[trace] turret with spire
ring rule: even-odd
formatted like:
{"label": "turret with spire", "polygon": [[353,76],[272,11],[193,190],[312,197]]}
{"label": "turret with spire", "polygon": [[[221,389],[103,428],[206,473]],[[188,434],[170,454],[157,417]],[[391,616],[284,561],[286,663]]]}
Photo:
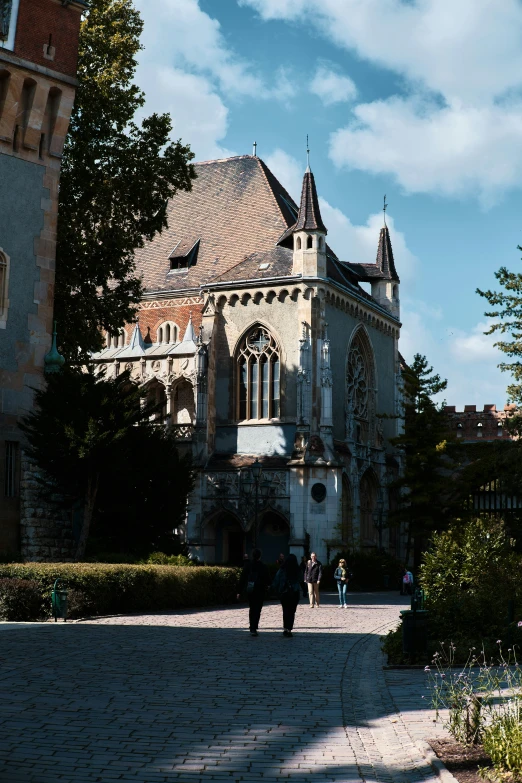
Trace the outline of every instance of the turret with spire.
{"label": "turret with spire", "polygon": [[386,214],[387,204],[385,195],[383,208],[384,216],[383,227],[381,228],[378,243],[376,264],[349,264],[350,268],[357,272],[359,280],[371,283],[371,295],[381,306],[385,308],[394,316],[399,319],[400,315],[399,285],[400,281],[395,265],[389,230],[386,221]]}
{"label": "turret with spire", "polygon": [[[325,239],[327,231],[321,217],[314,177],[311,171],[308,156],[307,166],[303,180],[300,206],[296,223],[290,230],[293,236],[293,274],[300,274],[304,277],[326,277],[326,244]],[[307,157],[310,152],[307,148]]]}

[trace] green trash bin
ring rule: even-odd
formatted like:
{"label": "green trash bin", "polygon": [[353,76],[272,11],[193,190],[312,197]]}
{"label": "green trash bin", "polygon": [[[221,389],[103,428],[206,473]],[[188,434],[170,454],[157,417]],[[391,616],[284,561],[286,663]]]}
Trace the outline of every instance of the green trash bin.
{"label": "green trash bin", "polygon": [[56,622],[58,618],[63,618],[64,622],[66,622],[67,614],[67,602],[68,592],[66,588],[62,587],[58,587],[58,583],[62,580],[58,579],[55,581],[51,596],[52,610],[55,621]]}
{"label": "green trash bin", "polygon": [[427,652],[427,632],[428,610],[403,610],[400,612],[402,619],[403,645],[403,653],[410,655],[421,654]]}

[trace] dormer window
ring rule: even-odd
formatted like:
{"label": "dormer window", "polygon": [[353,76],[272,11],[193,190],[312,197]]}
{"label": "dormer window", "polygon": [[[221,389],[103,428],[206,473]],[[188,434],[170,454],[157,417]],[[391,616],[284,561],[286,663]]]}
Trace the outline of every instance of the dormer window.
{"label": "dormer window", "polygon": [[180,240],[171,252],[169,258],[171,271],[180,272],[188,269],[196,264],[199,250],[200,242],[199,238],[195,240],[193,238],[186,240]]}

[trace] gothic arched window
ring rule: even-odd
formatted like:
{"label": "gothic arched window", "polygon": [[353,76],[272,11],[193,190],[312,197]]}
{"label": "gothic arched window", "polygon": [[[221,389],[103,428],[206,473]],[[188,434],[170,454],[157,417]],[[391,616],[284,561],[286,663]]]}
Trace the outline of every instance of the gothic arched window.
{"label": "gothic arched window", "polygon": [[280,418],[280,356],[277,344],[273,336],[265,327],[257,325],[249,331],[240,343],[237,354],[237,411],[239,420],[252,419],[263,419]]}
{"label": "gothic arched window", "polygon": [[346,377],[347,391],[347,426],[349,437],[359,443],[367,443],[373,439],[375,433],[374,410],[375,382],[373,366],[373,356],[367,335],[360,329],[352,342],[348,356]]}

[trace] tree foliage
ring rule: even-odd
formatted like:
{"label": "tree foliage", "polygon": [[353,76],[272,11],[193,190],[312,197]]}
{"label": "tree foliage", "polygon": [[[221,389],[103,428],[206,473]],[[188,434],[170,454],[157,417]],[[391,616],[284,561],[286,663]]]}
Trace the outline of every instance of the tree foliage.
{"label": "tree foliage", "polygon": [[64,150],[60,184],[55,313],[60,324],[61,350],[68,357],[85,359],[89,351],[101,348],[100,327],[112,332],[131,319],[141,295],[141,282],[135,271],[134,252],[166,226],[168,200],[179,190],[190,190],[195,173],[190,161],[194,154],[180,141],[168,143],[172,124],[168,114],[154,114],[137,123],[134,118],[146,101],[143,92],[132,83],[143,23],[131,0],[91,0],[80,30],[78,73],[79,84]]}
{"label": "tree foliage", "polygon": [[145,391],[132,384],[127,372],[111,380],[69,368],[48,378],[46,388],[36,391],[34,410],[26,416],[21,425],[28,442],[28,452],[42,473],[42,492],[47,500],[69,507],[76,505],[84,509],[76,556],[83,559],[93,520],[98,535],[108,541],[117,540],[124,550],[164,548],[174,530],[184,519],[187,497],[193,485],[190,463],[185,459],[180,459],[169,431],[152,420],[157,407],[147,402]]}
{"label": "tree foliage", "polygon": [[450,441],[448,437],[449,427],[442,405],[437,405],[432,398],[447,387],[447,381],[434,373],[425,356],[416,353],[412,364],[402,370],[404,431],[392,441],[403,455],[403,474],[392,486],[399,496],[398,510],[392,515],[391,523],[404,522],[408,533],[407,556],[412,538],[422,539],[443,524],[448,502],[448,475],[451,463],[449,452]]}
{"label": "tree foliage", "polygon": [[[501,319],[491,325],[486,334],[510,335],[511,339],[499,339],[495,344],[506,356],[511,357],[514,361],[498,364],[501,371],[512,373],[514,382],[507,386],[508,399],[520,405],[522,401],[522,362],[520,358],[522,354],[522,273],[508,271],[507,267],[501,267],[495,274],[496,279],[505,291],[483,291],[477,288],[477,293],[486,299],[493,310],[485,313],[488,318]],[[515,426],[522,429],[520,422]],[[522,246],[517,248],[522,251]]]}

